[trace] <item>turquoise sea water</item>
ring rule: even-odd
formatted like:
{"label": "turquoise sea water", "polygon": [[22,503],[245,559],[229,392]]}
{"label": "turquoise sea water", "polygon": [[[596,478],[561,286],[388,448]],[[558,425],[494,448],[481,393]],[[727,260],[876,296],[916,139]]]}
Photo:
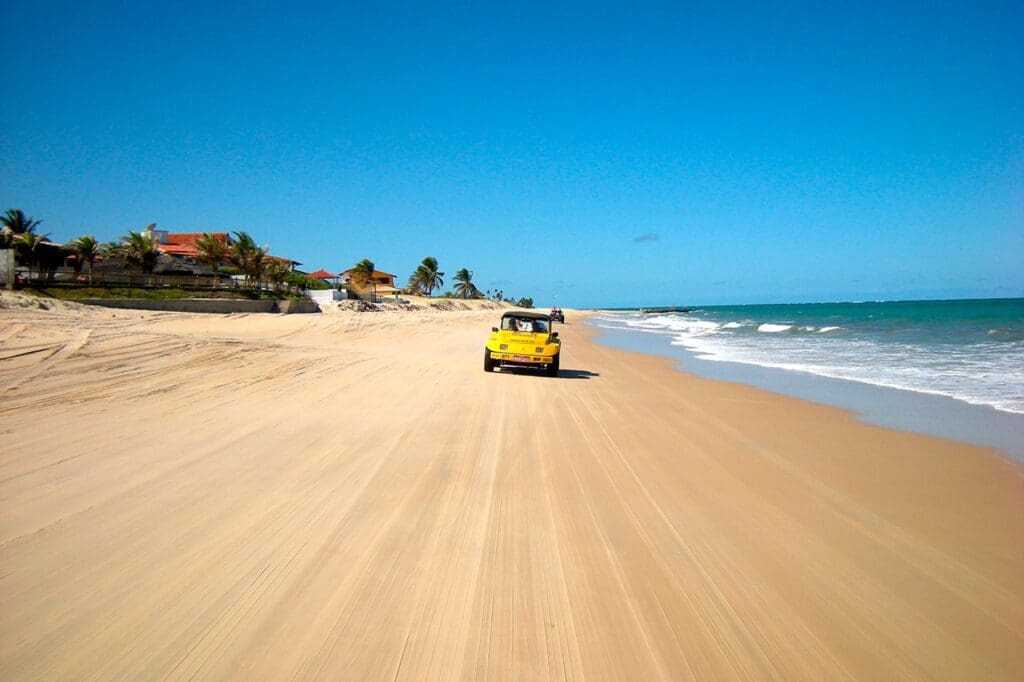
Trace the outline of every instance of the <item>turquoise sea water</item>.
{"label": "turquoise sea water", "polygon": [[645,314],[634,310],[603,313],[590,319],[597,326],[620,331],[664,336],[665,343],[681,346],[702,359],[778,368],[887,387],[945,396],[1007,412],[1024,414],[1024,299],[792,304],[698,307],[684,313]]}

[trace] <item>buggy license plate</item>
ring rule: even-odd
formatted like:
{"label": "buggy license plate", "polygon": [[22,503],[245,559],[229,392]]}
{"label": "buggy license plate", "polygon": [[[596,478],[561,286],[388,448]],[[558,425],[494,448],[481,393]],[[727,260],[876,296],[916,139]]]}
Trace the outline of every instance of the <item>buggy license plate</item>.
{"label": "buggy license plate", "polygon": [[530,357],[529,356],[521,355],[514,355],[512,360],[524,362],[528,362],[530,361]]}

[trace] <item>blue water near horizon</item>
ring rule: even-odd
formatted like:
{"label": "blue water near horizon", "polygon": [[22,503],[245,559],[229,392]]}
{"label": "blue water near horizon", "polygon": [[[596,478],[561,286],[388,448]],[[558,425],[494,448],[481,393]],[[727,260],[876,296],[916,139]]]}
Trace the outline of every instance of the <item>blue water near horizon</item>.
{"label": "blue water near horizon", "polygon": [[986,299],[978,300],[866,302],[698,307],[681,312],[647,314],[636,311],[599,312],[588,320],[603,331],[599,343],[677,358],[683,369],[704,376],[747,383],[778,392],[854,410],[868,422],[996,447],[1024,461],[1024,299]]}

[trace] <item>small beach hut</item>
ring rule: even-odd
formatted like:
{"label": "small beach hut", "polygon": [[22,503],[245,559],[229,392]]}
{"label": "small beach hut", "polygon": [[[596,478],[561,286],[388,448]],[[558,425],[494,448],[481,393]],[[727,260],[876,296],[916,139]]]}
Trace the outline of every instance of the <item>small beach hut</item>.
{"label": "small beach hut", "polygon": [[329,282],[336,286],[341,276],[322,269],[318,270],[309,274],[309,277]]}

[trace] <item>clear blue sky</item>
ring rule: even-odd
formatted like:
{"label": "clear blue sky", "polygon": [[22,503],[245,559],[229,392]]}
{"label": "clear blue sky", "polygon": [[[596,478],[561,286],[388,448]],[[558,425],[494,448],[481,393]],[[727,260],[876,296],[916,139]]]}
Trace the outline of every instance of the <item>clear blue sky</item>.
{"label": "clear blue sky", "polygon": [[342,270],[365,256],[404,279],[424,256],[434,255],[449,276],[459,267],[474,269],[477,285],[571,307],[1024,295],[1024,6],[1023,2],[820,3],[423,3],[326,3],[297,10],[288,3],[27,2],[6,0],[0,7],[6,38],[0,42],[0,208],[21,207],[61,241],[87,232],[107,241],[152,222],[172,231],[246,230],[275,253],[301,260],[307,269]]}

